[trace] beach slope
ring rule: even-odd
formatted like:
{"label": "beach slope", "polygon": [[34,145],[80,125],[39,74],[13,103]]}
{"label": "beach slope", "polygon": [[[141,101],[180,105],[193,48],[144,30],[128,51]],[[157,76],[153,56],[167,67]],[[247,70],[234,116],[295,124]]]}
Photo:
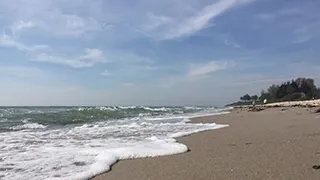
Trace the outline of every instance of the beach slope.
{"label": "beach slope", "polygon": [[215,180],[249,179],[262,180],[308,180],[313,180],[320,179],[320,170],[313,169],[312,166],[320,163],[320,114],[314,114],[315,109],[309,108],[300,108],[291,107],[287,108],[272,108],[257,112],[248,112],[247,109],[235,109],[232,113],[225,115],[205,117],[193,119],[194,122],[229,124],[230,127],[199,133],[177,139],[178,141],[189,146],[190,152],[178,155],[161,157],[120,161],[113,166],[110,172],[100,175],[94,178],[96,180]]}

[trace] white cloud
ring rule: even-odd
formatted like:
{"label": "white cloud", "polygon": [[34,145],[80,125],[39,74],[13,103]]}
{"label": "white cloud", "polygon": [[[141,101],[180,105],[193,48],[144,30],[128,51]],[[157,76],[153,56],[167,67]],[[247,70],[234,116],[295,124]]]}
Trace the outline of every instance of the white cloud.
{"label": "white cloud", "polygon": [[26,21],[20,20],[22,21],[18,21],[14,23],[11,27],[11,30],[13,34],[15,34],[20,31],[24,29],[26,29],[30,28],[35,27],[35,23],[31,21]]}
{"label": "white cloud", "polygon": [[276,16],[274,13],[260,13],[262,14],[258,14],[258,18],[264,21],[268,21],[266,22],[270,21],[273,21]]}
{"label": "white cloud", "polygon": [[286,8],[279,10],[279,11],[263,13],[258,14],[258,18],[264,21],[268,22],[272,22],[278,18],[284,16],[288,16],[300,14],[302,12],[299,9],[295,8]]}
{"label": "white cloud", "polygon": [[235,47],[235,48],[239,48],[242,46],[240,45],[234,41],[233,41],[226,39],[224,42],[225,45]]}
{"label": "white cloud", "polygon": [[107,70],[106,70],[101,73],[99,74],[102,76],[109,76],[114,75],[112,73]]}
{"label": "white cloud", "polygon": [[110,52],[106,52],[106,56],[110,61],[115,62],[122,64],[146,64],[150,65],[155,63],[156,62],[152,59],[148,57],[140,56],[133,53],[128,52],[114,51],[108,51]]}
{"label": "white cloud", "polygon": [[35,56],[35,58],[31,61],[44,62],[56,64],[65,65],[75,68],[80,68],[89,67],[93,66],[98,63],[105,63],[107,62],[104,58],[102,51],[98,49],[85,49],[85,54],[75,57],[62,57],[50,55],[46,53],[41,53]]}
{"label": "white cloud", "polygon": [[[152,38],[163,39],[172,39],[191,35],[208,26],[211,20],[231,9],[238,6],[252,2],[254,0],[216,0],[213,4],[205,6],[205,2],[177,1],[167,0],[161,1],[145,1],[137,2],[137,7],[133,10],[126,6],[121,7],[112,2],[108,2],[100,0],[92,1],[88,0],[76,1],[78,0],[63,1],[45,0],[47,1],[35,0],[30,1],[24,0],[17,0],[13,1],[7,1],[2,3],[0,9],[8,19],[14,22],[13,29],[17,30],[36,26],[37,30],[44,30],[48,36],[54,35],[76,37],[88,37],[84,35],[89,33],[89,37],[94,36],[98,32],[106,33],[104,31],[111,28],[129,28],[133,31],[145,36]],[[132,36],[126,34],[121,36]]]}
{"label": "white cloud", "polygon": [[3,34],[0,38],[0,48],[1,46],[6,47],[15,48],[21,51],[25,51],[30,52],[45,49],[49,47],[46,45],[27,45],[19,41],[11,36],[9,36],[5,34]]}
{"label": "white cloud", "polygon": [[86,48],[85,51],[86,54],[82,57],[80,58],[83,59],[103,59],[104,57],[103,52],[101,50],[92,48]]}
{"label": "white cloud", "polygon": [[303,43],[311,40],[318,39],[320,38],[320,31],[319,33],[320,25],[320,18],[317,22],[307,23],[306,23],[302,26],[296,28],[293,32],[293,34],[295,37],[293,41],[293,43]]}
{"label": "white cloud", "polygon": [[154,30],[159,27],[167,24],[174,23],[173,19],[169,17],[163,16],[159,16],[152,13],[148,13],[147,18],[148,16],[149,23],[142,26],[141,28],[145,30],[145,31],[149,31]]}
{"label": "white cloud", "polygon": [[[313,40],[320,39],[320,31],[319,33],[320,25],[320,20],[319,16],[315,15],[318,11],[317,7],[319,6],[319,2],[315,1],[311,1],[302,4],[298,7],[286,7],[282,9],[272,12],[259,14],[258,17],[263,21],[271,23],[278,23],[273,26],[279,26],[283,28],[287,29],[288,34],[291,34],[292,38],[291,43],[297,44],[307,42]],[[284,18],[286,19],[284,22]]]}
{"label": "white cloud", "polygon": [[205,7],[199,12],[193,16],[183,19],[174,19],[163,16],[157,16],[153,15],[149,17],[149,23],[144,30],[145,31],[155,30],[155,34],[160,35],[160,39],[168,40],[169,39],[173,39],[191,35],[207,27],[212,20],[218,16],[235,7],[241,5],[246,4],[254,0],[218,0],[217,2],[212,4]]}
{"label": "white cloud", "polygon": [[[98,7],[97,3],[88,0],[84,0],[80,2],[74,1],[73,0],[67,1],[60,1],[48,0],[44,1],[40,0],[33,0],[29,1],[25,0],[16,0],[12,1],[2,2],[1,3],[0,11],[5,15],[6,19],[10,20],[14,22],[10,29],[14,32],[27,28],[36,27],[40,30],[46,31],[52,35],[71,36],[78,37],[86,33],[91,32],[101,31],[107,28],[110,28],[110,26],[106,26],[100,23],[91,15],[87,16],[81,16],[81,10],[83,9],[87,11],[89,7],[95,6],[95,8],[99,8]],[[77,7],[77,10],[72,10],[71,6]]]}
{"label": "white cloud", "polygon": [[132,69],[136,71],[142,71],[140,70],[145,71],[152,71],[157,70],[161,67],[150,65],[134,65],[129,68]]}
{"label": "white cloud", "polygon": [[208,75],[213,73],[217,71],[226,69],[226,68],[234,65],[234,62],[230,63],[226,61],[212,61],[208,62],[200,64],[194,64],[190,65],[190,68],[188,73],[188,77],[195,78],[200,78],[205,77]]}
{"label": "white cloud", "polygon": [[50,21],[49,20],[46,24],[47,28],[46,29],[55,33],[59,35],[75,36],[79,36],[84,34],[88,32],[92,32],[99,31],[103,30],[102,25],[103,24],[98,23],[95,19],[91,18],[83,18],[79,16],[72,14],[63,14],[60,12],[58,12],[55,17],[55,18]]}

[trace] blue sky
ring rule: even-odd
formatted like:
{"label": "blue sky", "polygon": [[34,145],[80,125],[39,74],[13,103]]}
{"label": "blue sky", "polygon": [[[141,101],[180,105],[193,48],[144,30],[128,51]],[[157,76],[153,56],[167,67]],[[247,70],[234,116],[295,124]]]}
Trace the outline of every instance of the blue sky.
{"label": "blue sky", "polygon": [[245,93],[257,94],[269,85],[301,76],[314,78],[319,86],[320,72],[320,14],[318,10],[320,1],[280,0],[131,0],[0,0],[0,78],[1,82],[0,97],[0,105],[170,105],[221,105],[236,100]]}

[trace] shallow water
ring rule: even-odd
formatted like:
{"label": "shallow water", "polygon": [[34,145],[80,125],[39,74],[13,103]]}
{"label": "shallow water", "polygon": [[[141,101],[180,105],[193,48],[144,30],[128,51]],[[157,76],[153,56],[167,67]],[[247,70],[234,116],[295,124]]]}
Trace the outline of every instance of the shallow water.
{"label": "shallow water", "polygon": [[108,171],[111,165],[117,161],[123,159],[150,157],[182,153],[188,150],[186,146],[176,142],[174,138],[202,131],[225,127],[224,125],[210,124],[191,124],[187,123],[191,117],[226,113],[227,109],[219,109],[211,107],[140,107],[133,106],[129,107],[28,107],[12,108],[8,107],[0,109],[0,178],[6,180],[31,179],[39,180],[46,179],[87,179],[97,174]]}

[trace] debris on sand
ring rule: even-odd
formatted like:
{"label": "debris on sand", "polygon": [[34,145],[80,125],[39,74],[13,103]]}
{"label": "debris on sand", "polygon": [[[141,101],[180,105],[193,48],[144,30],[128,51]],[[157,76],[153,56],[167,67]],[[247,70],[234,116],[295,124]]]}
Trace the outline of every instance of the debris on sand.
{"label": "debris on sand", "polygon": [[256,107],[252,107],[247,110],[250,112],[259,112],[265,110],[264,108]]}
{"label": "debris on sand", "polygon": [[312,168],[318,170],[320,169],[320,165],[319,164],[317,165],[313,165]]}

